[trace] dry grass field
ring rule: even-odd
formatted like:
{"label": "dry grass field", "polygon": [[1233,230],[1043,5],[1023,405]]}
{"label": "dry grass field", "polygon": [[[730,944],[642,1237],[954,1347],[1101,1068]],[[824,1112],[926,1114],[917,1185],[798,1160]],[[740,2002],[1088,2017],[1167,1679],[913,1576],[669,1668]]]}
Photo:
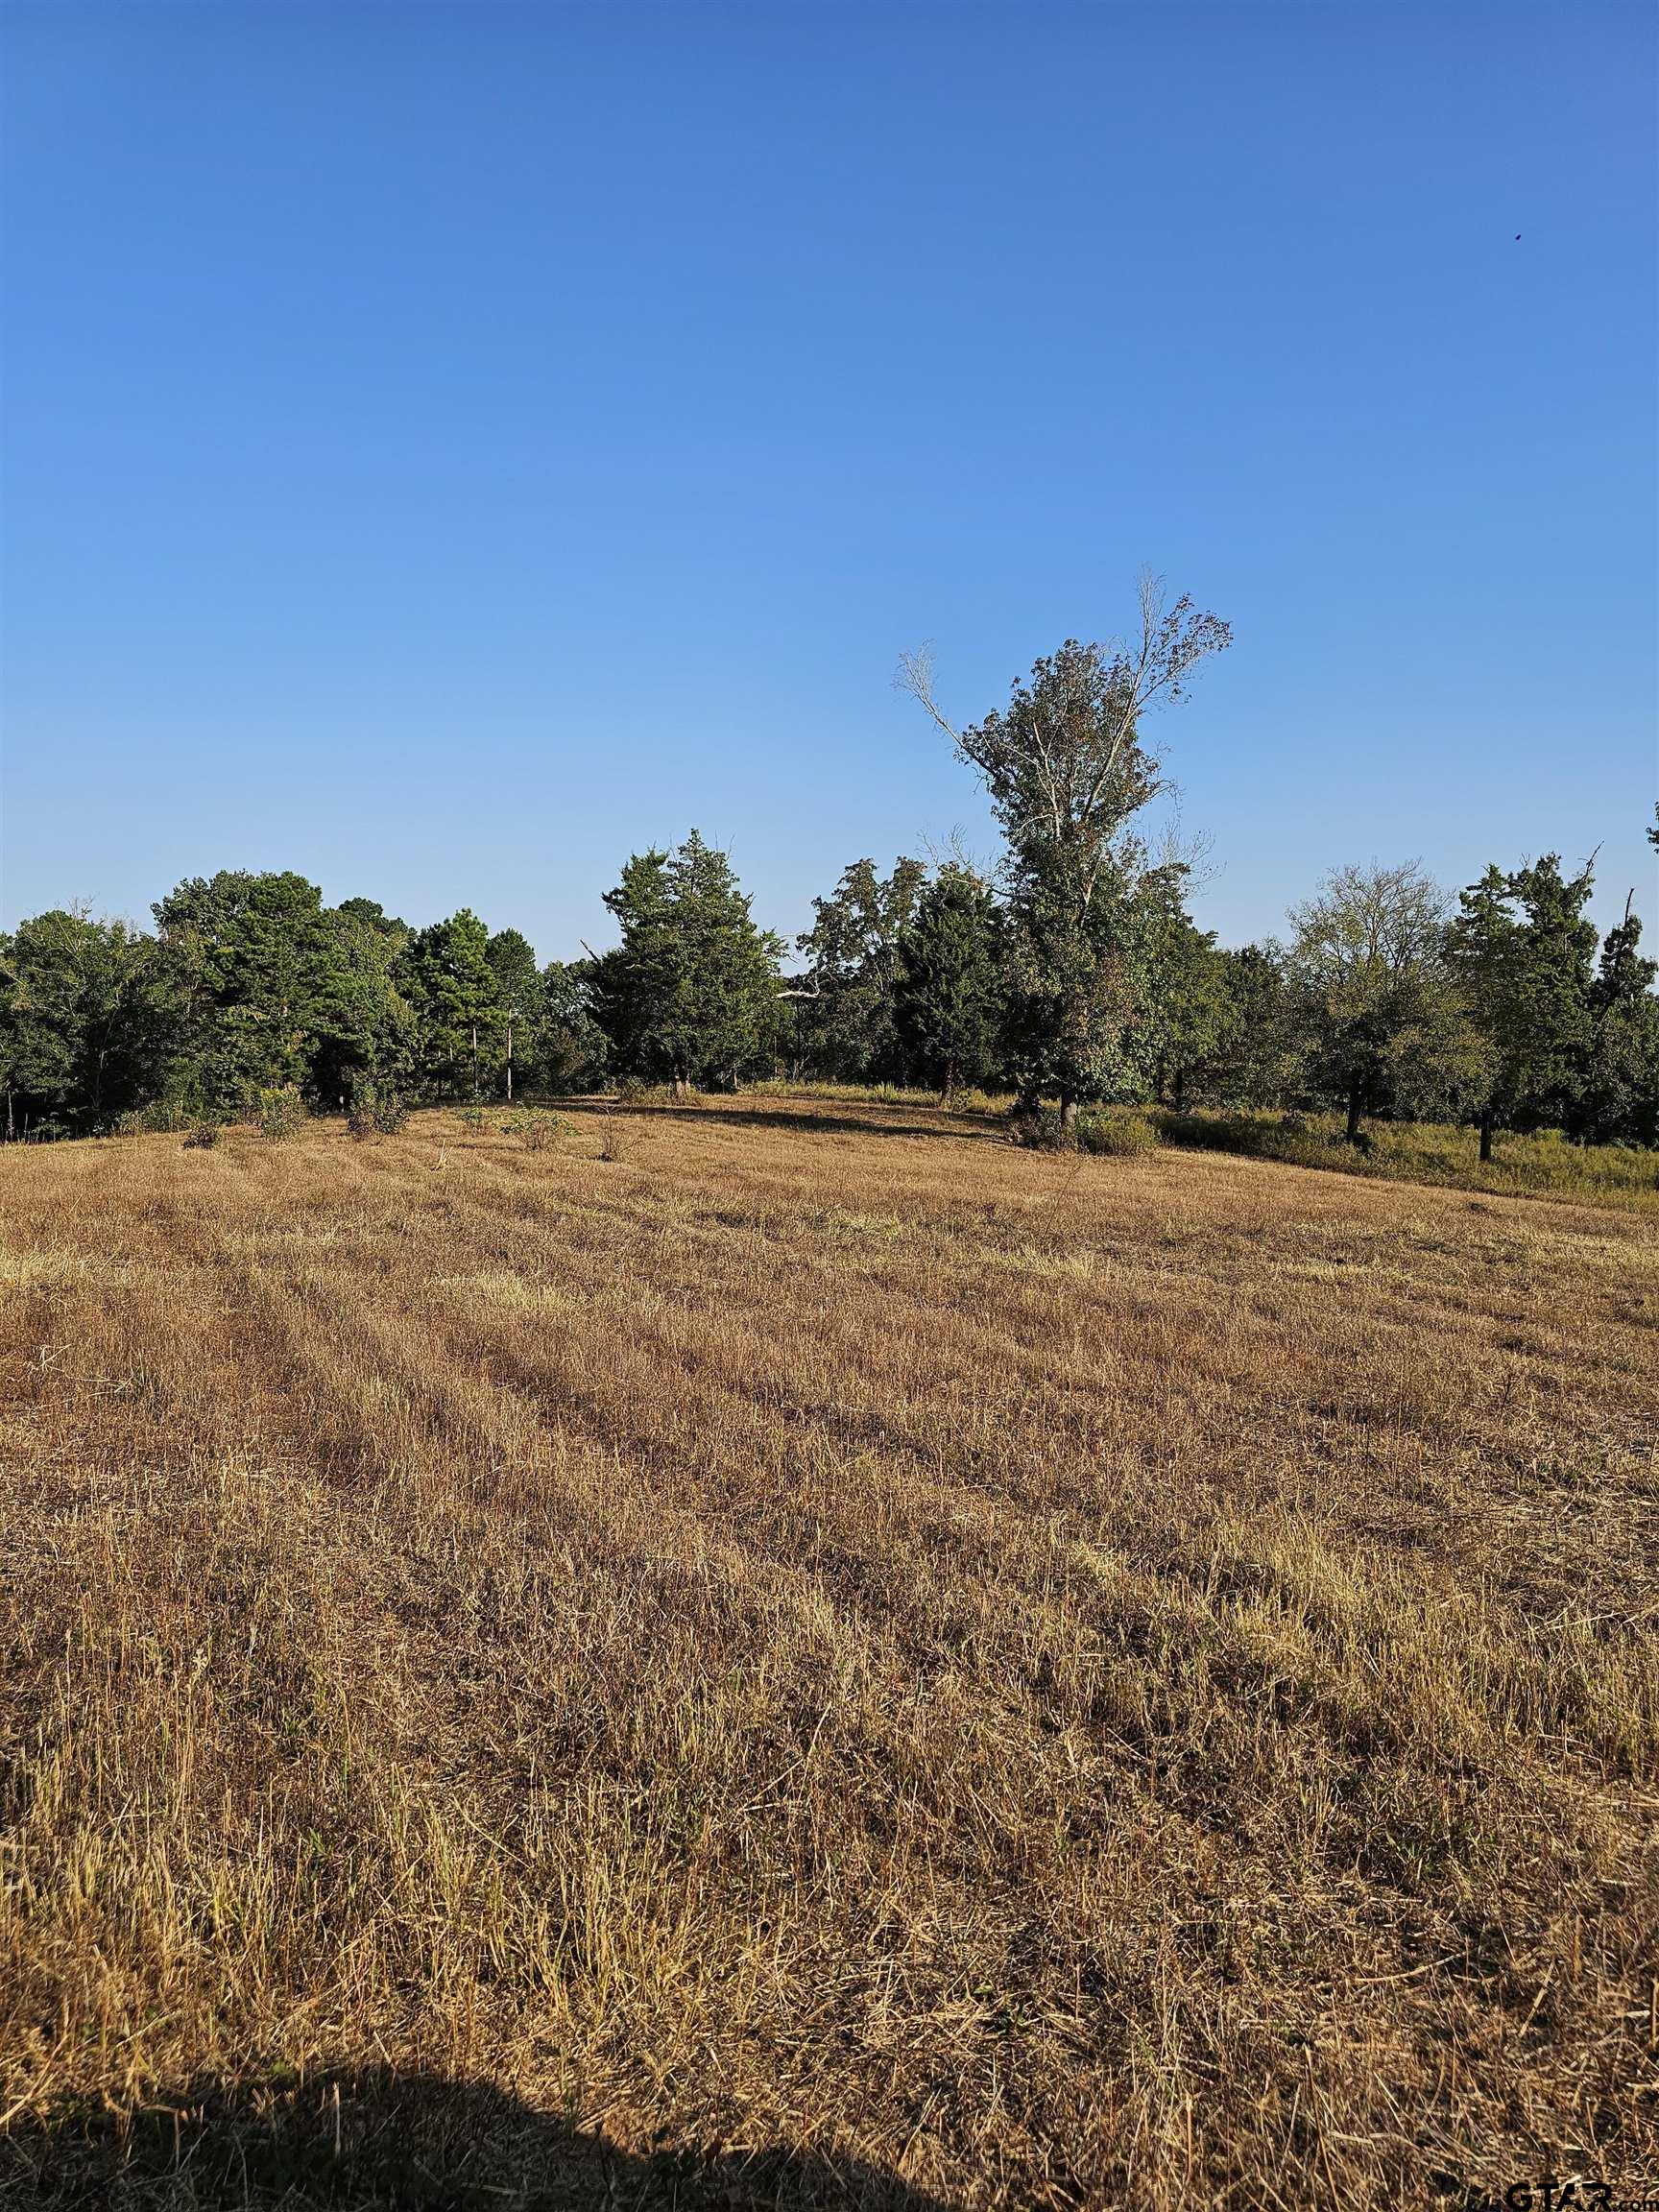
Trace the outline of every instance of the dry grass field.
{"label": "dry grass field", "polygon": [[1019,1152],[966,1117],[774,1098],[571,1118],[544,1151],[435,1113],[374,1143],[318,1123],[286,1144],[237,1131],[207,1151],[163,1137],[0,1152],[0,2194],[6,2205],[765,2203],[1188,2207],[1473,2203],[1527,2176],[1600,2174],[1628,2195],[1659,2179],[1659,1225],[1633,1214],[1358,1180],[1196,1151],[1089,1162]]}

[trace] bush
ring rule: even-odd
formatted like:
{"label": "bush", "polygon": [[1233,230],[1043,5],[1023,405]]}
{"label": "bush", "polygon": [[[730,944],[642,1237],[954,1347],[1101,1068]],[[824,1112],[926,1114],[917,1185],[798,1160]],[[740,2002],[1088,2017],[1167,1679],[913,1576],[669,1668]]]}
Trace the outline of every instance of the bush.
{"label": "bush", "polygon": [[366,1141],[377,1135],[394,1134],[402,1128],[407,1118],[407,1109],[398,1093],[370,1084],[363,1087],[353,1097],[347,1118],[348,1133],[355,1141]]}
{"label": "bush", "polygon": [[261,1136],[273,1142],[284,1141],[297,1133],[308,1116],[297,1087],[290,1086],[259,1087],[252,1094],[249,1108],[250,1118]]}
{"label": "bush", "polygon": [[1034,1110],[1016,1108],[1009,1116],[1009,1130],[1012,1141],[1027,1148],[1053,1151],[1070,1148],[1070,1143],[1058,1109],[1040,1107]]}
{"label": "bush", "polygon": [[457,1109],[457,1117],[467,1129],[475,1133],[482,1133],[485,1126],[485,1115],[482,1106],[475,1105]]}
{"label": "bush", "polygon": [[1144,1156],[1158,1145],[1158,1133],[1148,1120],[1138,1115],[1121,1116],[1099,1113],[1086,1113],[1078,1117],[1076,1138],[1078,1149],[1093,1155],[1122,1158]]}
{"label": "bush", "polygon": [[182,1149],[212,1149],[219,1142],[220,1131],[218,1125],[210,1122],[201,1124],[191,1129],[183,1139]]}
{"label": "bush", "polygon": [[1042,1106],[1034,1111],[1016,1111],[1009,1119],[1014,1141],[1029,1148],[1049,1151],[1075,1151],[1103,1157],[1139,1157],[1156,1148],[1159,1133],[1144,1117],[1096,1108],[1080,1111],[1070,1131],[1066,1130],[1059,1109]]}
{"label": "bush", "polygon": [[512,1114],[501,1125],[501,1134],[518,1137],[527,1150],[538,1151],[548,1149],[565,1124],[562,1117],[550,1111],[537,1108],[526,1108]]}
{"label": "bush", "polygon": [[608,1112],[603,1118],[599,1158],[603,1161],[621,1164],[628,1159],[631,1151],[631,1134],[626,1123],[617,1122]]}

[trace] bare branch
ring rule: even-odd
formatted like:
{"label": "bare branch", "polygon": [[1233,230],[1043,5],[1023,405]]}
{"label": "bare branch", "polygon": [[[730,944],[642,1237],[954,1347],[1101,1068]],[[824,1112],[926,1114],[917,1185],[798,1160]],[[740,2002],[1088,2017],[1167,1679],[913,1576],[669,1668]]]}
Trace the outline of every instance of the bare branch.
{"label": "bare branch", "polygon": [[931,642],[925,642],[921,647],[902,653],[893,680],[894,687],[917,700],[939,728],[960,748],[962,743],[961,735],[943,714],[936,703],[933,687],[933,660]]}

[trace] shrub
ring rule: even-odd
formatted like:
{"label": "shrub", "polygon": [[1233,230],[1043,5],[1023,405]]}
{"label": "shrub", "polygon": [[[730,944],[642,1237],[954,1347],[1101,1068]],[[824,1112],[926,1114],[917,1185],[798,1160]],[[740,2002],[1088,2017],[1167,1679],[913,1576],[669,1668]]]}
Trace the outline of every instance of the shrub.
{"label": "shrub", "polygon": [[485,1126],[485,1115],[482,1106],[475,1105],[457,1109],[457,1117],[467,1129],[475,1133],[482,1133]]}
{"label": "shrub", "polygon": [[219,1142],[220,1131],[217,1124],[209,1122],[200,1124],[188,1131],[183,1140],[182,1149],[212,1149]]}
{"label": "shrub", "polygon": [[631,1133],[625,1123],[618,1122],[608,1113],[603,1118],[599,1158],[605,1162],[621,1163],[628,1159],[631,1149]]}
{"label": "shrub", "polygon": [[527,1108],[514,1113],[501,1125],[502,1134],[518,1137],[527,1150],[540,1151],[549,1147],[565,1124],[562,1117],[545,1109]]}
{"label": "shrub", "polygon": [[1027,1148],[1055,1151],[1069,1148],[1070,1142],[1065,1130],[1060,1113],[1054,1108],[1039,1107],[1035,1109],[1015,1109],[1009,1116],[1009,1130],[1012,1141]]}
{"label": "shrub", "polygon": [[250,1117],[261,1136],[273,1142],[281,1142],[295,1135],[308,1117],[297,1087],[289,1086],[260,1087],[253,1092],[250,1104]]}
{"label": "shrub", "polygon": [[347,1118],[348,1133],[355,1141],[366,1141],[375,1136],[397,1133],[407,1119],[407,1110],[400,1096],[394,1091],[371,1084],[363,1086],[353,1097]]}
{"label": "shrub", "polygon": [[1079,1115],[1076,1136],[1078,1148],[1087,1153],[1100,1156],[1124,1158],[1142,1156],[1157,1147],[1158,1132],[1143,1117],[1092,1113]]}

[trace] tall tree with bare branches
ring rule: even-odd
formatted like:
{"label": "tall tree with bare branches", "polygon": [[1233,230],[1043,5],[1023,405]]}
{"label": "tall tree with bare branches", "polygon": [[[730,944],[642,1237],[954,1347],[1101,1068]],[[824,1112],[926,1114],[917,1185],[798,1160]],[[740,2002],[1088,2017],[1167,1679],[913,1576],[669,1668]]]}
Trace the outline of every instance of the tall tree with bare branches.
{"label": "tall tree with bare branches", "polygon": [[1160,787],[1159,764],[1144,743],[1142,724],[1150,709],[1183,699],[1199,665],[1231,642],[1230,625],[1182,596],[1169,605],[1161,580],[1148,574],[1140,579],[1138,632],[1127,641],[1087,644],[1070,638],[1013,687],[1008,707],[961,731],[949,722],[937,702],[928,649],[903,656],[895,681],[917,700],[983,780],[1008,848],[1004,868],[1010,922],[1010,1059],[1027,1096],[1056,1095],[1069,1126],[1081,1100],[1110,1096],[1130,1079],[1124,1046],[1144,998],[1147,932],[1138,926],[1139,894],[1151,870],[1128,826]]}

